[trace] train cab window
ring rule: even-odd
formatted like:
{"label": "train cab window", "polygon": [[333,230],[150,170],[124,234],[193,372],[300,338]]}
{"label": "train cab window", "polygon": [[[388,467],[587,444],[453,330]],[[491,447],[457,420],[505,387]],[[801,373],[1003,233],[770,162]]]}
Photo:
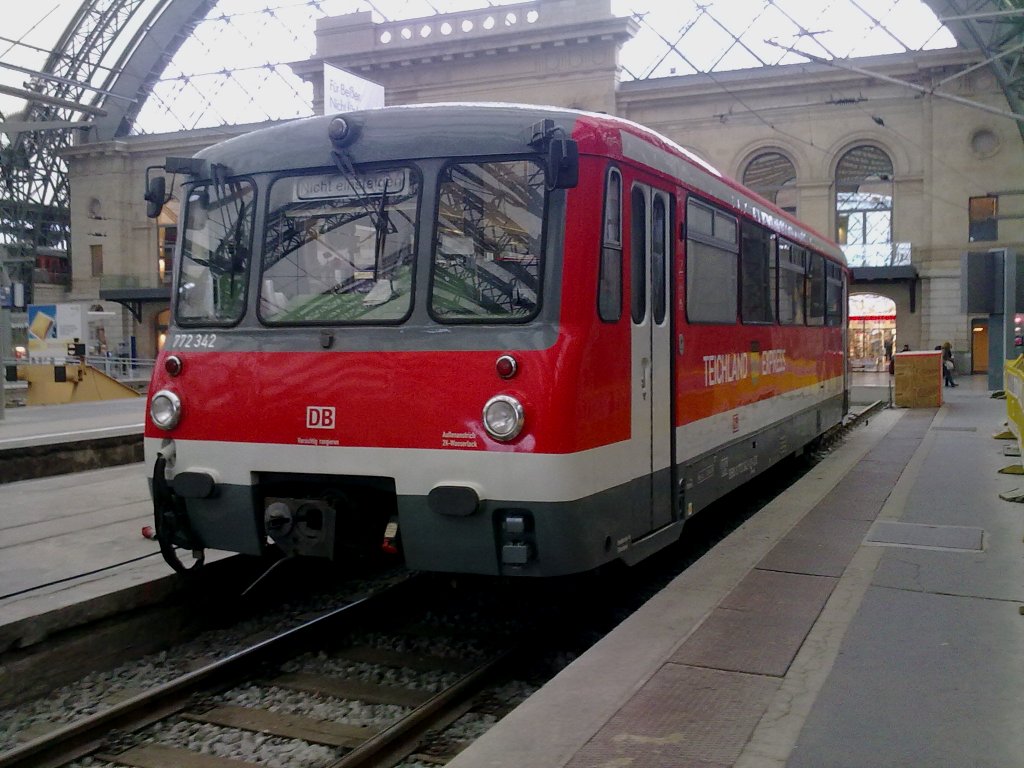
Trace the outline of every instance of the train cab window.
{"label": "train cab window", "polygon": [[185,210],[181,267],[176,295],[175,314],[177,322],[185,326],[234,324],[242,317],[246,303],[253,232],[254,188],[250,181],[235,179],[216,185],[201,184],[191,188]]}
{"label": "train cab window", "polygon": [[803,325],[805,321],[806,277],[807,251],[784,240],[780,240],[778,250],[778,270],[779,292],[778,301],[779,323],[789,325]]}
{"label": "train cab window", "polygon": [[687,262],[686,273],[687,317],[690,322],[722,323],[735,323],[737,315],[738,259],[737,218],[699,202],[691,199],[687,206]]}
{"label": "train cab window", "polygon": [[776,271],[774,252],[774,239],[766,228],[745,220],[741,227],[740,279],[741,317],[743,323],[775,323]]}
{"label": "train cab window", "polygon": [[622,202],[621,197],[622,183],[621,174],[613,168],[608,171],[605,190],[602,248],[599,268],[598,313],[601,320],[607,322],[616,322],[621,318],[622,308]]}
{"label": "train cab window", "polygon": [[807,309],[807,324],[813,326],[820,326],[824,324],[825,318],[825,264],[824,259],[821,255],[809,253]]}
{"label": "train cab window", "polygon": [[534,160],[465,162],[448,165],[440,174],[431,281],[430,312],[439,321],[517,322],[531,319],[539,310],[543,264],[541,247],[545,197],[545,183],[543,169]]}
{"label": "train cab window", "polygon": [[843,323],[843,312],[845,304],[843,297],[844,293],[842,269],[839,265],[826,260],[826,324],[831,327],[841,327]]}
{"label": "train cab window", "polygon": [[401,167],[356,173],[288,176],[277,179],[271,186],[265,236],[258,315],[264,323],[286,325],[337,323],[394,323],[406,318],[412,307],[413,259],[420,188],[419,176],[411,168]]}
{"label": "train cab window", "polygon": [[632,321],[636,324],[642,323],[646,316],[647,306],[647,201],[643,189],[633,188],[631,196],[631,251],[630,255],[631,277],[630,301]]}

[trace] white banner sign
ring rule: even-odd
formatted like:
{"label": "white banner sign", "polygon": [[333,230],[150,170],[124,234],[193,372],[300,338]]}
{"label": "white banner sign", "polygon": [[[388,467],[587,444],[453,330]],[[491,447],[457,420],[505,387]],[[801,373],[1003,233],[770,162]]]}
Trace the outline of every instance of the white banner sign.
{"label": "white banner sign", "polygon": [[63,360],[67,355],[67,345],[77,340],[86,343],[88,334],[87,304],[51,304],[43,305],[33,304],[28,306],[28,342],[30,359],[54,359]]}
{"label": "white banner sign", "polygon": [[324,114],[332,114],[357,110],[380,108],[384,107],[384,87],[380,85],[325,63],[324,68]]}

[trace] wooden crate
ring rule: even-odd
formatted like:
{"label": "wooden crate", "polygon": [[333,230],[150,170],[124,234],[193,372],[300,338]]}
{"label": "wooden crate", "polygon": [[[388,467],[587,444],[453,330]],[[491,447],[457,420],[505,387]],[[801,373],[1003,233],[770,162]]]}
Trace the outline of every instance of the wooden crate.
{"label": "wooden crate", "polygon": [[894,397],[896,406],[910,408],[938,407],[942,405],[943,378],[942,373],[942,352],[937,351],[903,352],[895,354],[895,380]]}

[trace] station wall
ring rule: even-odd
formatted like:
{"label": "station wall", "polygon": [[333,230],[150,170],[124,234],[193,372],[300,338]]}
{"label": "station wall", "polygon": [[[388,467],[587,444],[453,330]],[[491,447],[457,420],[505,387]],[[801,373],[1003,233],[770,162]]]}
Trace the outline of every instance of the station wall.
{"label": "station wall", "polygon": [[[384,85],[388,104],[475,100],[548,104],[618,114],[661,132],[741,181],[748,164],[761,153],[776,152],[790,159],[796,174],[789,193],[799,217],[826,236],[837,236],[836,167],[850,149],[867,146],[882,150],[891,161],[892,241],[901,244],[919,278],[915,285],[886,283],[853,286],[855,291],[885,294],[897,301],[899,338],[916,349],[951,341],[961,360],[970,358],[970,318],[960,313],[960,254],[1002,246],[1021,250],[1024,233],[1024,154],[1021,135],[995,79],[984,67],[956,76],[978,62],[976,55],[960,50],[941,50],[844,61],[833,66],[815,63],[622,82],[618,64],[619,47],[637,31],[636,21],[612,15],[610,0],[538,0],[533,3],[377,25],[365,11],[322,20],[317,24],[315,54],[292,68],[313,86],[313,112],[323,110],[322,70],[325,62]],[[161,164],[167,155],[188,155],[209,144],[258,126],[236,126],[91,143],[87,139],[67,152],[71,183],[73,283],[69,300],[97,299],[103,286],[124,283],[150,284],[157,278],[157,226],[145,217],[144,184],[146,166]],[[1023,217],[999,219],[997,240],[970,242],[968,199],[999,192],[999,214]],[[141,323],[126,315],[125,327],[140,339],[140,353],[156,352],[156,317],[167,305],[158,301],[143,305]],[[102,247],[101,275],[93,270],[96,244]],[[912,312],[909,291],[916,291]]]}

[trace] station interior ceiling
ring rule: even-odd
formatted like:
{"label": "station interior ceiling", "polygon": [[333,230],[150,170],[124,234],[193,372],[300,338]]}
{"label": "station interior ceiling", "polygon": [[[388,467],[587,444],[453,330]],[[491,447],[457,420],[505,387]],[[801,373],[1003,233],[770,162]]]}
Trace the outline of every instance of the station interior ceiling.
{"label": "station interior ceiling", "polygon": [[[317,18],[369,10],[376,21],[389,22],[511,4],[476,0],[271,0],[257,8],[246,0],[41,0],[6,10],[0,41],[0,243],[10,260],[43,248],[67,250],[69,189],[61,150],[70,145],[77,130],[88,130],[96,140],[304,116],[312,113],[310,88],[287,65],[311,55]],[[825,0],[813,4],[797,0],[611,0],[612,12],[637,20],[639,34],[623,46],[620,63],[622,81],[748,69],[768,65],[815,61],[846,68],[857,57],[955,47],[979,52],[977,65],[993,72],[1015,116],[1024,113],[1024,0]],[[1024,138],[1024,119],[1016,118]]]}

